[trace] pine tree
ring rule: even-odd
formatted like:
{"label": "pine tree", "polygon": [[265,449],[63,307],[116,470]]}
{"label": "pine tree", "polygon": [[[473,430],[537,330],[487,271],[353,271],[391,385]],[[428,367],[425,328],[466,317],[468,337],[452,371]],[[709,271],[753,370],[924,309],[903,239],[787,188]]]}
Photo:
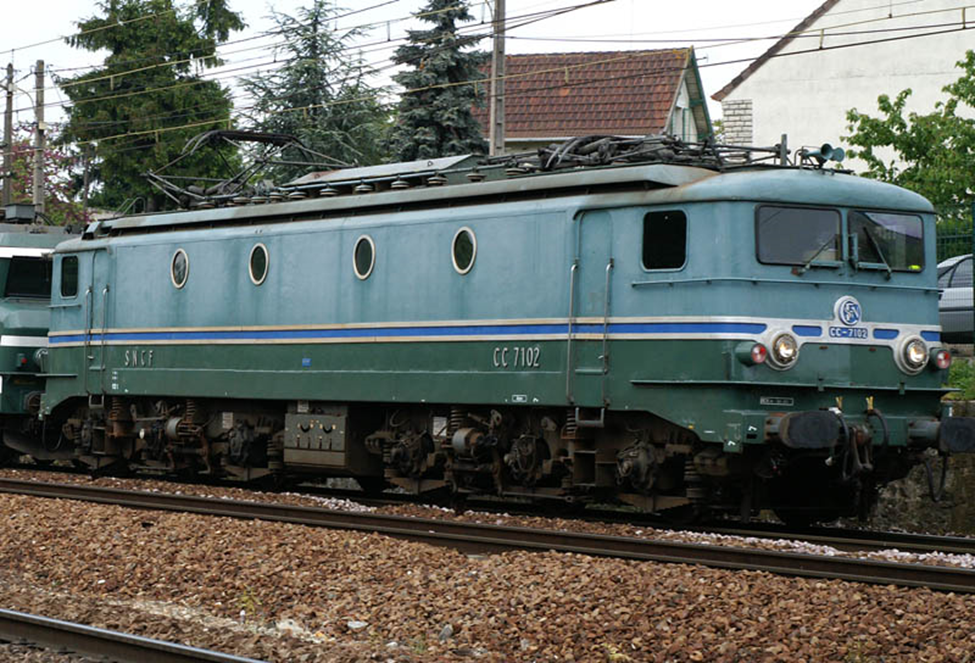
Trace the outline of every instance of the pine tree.
{"label": "pine tree", "polygon": [[[62,139],[67,142],[85,142],[94,146],[94,204],[115,209],[134,199],[142,198],[150,210],[164,206],[168,200],[150,185],[143,174],[158,169],[178,156],[189,138],[208,130],[227,127],[232,104],[229,90],[214,81],[201,78],[204,71],[221,63],[214,55],[218,42],[245,25],[239,15],[229,10],[227,0],[210,0],[184,8],[177,7],[172,0],[104,0],[98,4],[99,14],[78,22],[79,33],[67,40],[72,46],[95,52],[108,51],[102,66],[78,76],[57,81],[71,101]],[[234,158],[227,146],[222,151],[201,151],[180,164],[186,171],[202,177],[223,173],[223,160]]]}
{"label": "pine tree", "polygon": [[391,138],[391,150],[397,159],[406,161],[472,153],[486,153],[488,148],[480,125],[472,115],[472,107],[483,104],[483,84],[473,82],[485,78],[479,68],[489,59],[485,52],[464,50],[478,41],[480,37],[466,37],[458,34],[458,23],[473,20],[465,0],[431,0],[421,12],[421,20],[433,24],[433,29],[408,32],[408,44],[398,48],[392,57],[395,63],[409,65],[409,69],[394,76],[394,80],[406,89],[398,106],[398,114]]}
{"label": "pine tree", "polygon": [[[276,50],[276,57],[285,56],[285,64],[271,73],[250,77],[243,82],[244,87],[255,99],[249,112],[251,128],[261,131],[294,135],[309,149],[340,163],[370,165],[381,162],[383,137],[387,129],[389,113],[379,99],[380,91],[369,86],[367,82],[371,72],[359,56],[351,53],[351,41],[363,33],[358,28],[339,33],[328,25],[338,12],[331,0],[314,0],[309,6],[298,10],[295,16],[274,12],[272,17],[286,42]],[[278,166],[274,174],[279,180],[303,174],[307,166]]]}

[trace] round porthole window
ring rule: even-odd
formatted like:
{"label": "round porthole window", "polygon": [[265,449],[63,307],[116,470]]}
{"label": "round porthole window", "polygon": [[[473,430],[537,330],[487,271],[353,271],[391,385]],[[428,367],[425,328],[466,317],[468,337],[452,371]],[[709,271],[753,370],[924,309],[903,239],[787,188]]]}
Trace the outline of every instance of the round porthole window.
{"label": "round porthole window", "polygon": [[189,270],[189,260],[186,252],[182,249],[178,249],[174,254],[171,263],[171,280],[173,284],[177,289],[181,289],[187,282]]}
{"label": "round porthole window", "polygon": [[373,270],[375,263],[375,244],[371,237],[367,235],[363,235],[357,239],[354,249],[353,261],[353,265],[356,276],[361,280],[367,279]]}
{"label": "round porthole window", "polygon": [[477,247],[475,234],[469,227],[463,227],[455,233],[452,244],[452,255],[453,265],[456,271],[460,274],[466,274],[472,269],[475,260]]}
{"label": "round porthole window", "polygon": [[251,249],[249,260],[249,273],[251,281],[256,285],[261,285],[267,277],[269,260],[268,251],[264,244],[258,243]]}

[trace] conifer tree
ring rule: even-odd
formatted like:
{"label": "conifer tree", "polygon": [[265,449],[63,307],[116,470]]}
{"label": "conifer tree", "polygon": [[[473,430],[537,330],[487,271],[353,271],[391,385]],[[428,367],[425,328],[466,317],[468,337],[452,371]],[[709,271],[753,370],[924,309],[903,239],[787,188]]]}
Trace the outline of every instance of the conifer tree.
{"label": "conifer tree", "polygon": [[408,69],[394,76],[394,80],[405,88],[400,103],[390,142],[390,149],[396,159],[406,161],[472,153],[486,153],[488,148],[480,125],[472,115],[472,107],[483,104],[484,83],[474,83],[484,77],[479,68],[489,59],[485,52],[467,50],[481,38],[458,34],[458,23],[473,20],[466,0],[431,0],[421,11],[421,20],[434,25],[430,30],[408,31],[408,43],[398,48],[393,55],[394,63],[408,65]]}
{"label": "conifer tree", "polygon": [[[216,45],[233,31],[245,27],[241,17],[228,8],[229,0],[213,0],[180,7],[172,0],[104,0],[97,5],[99,13],[78,22],[78,34],[67,39],[72,46],[95,52],[107,51],[103,65],[83,74],[58,81],[71,103],[62,137],[65,142],[83,142],[94,147],[94,204],[115,209],[133,199],[142,198],[150,210],[164,206],[167,199],[150,185],[143,174],[161,167],[178,157],[189,138],[210,129],[227,128],[232,102],[228,88],[202,77],[204,71],[221,63],[215,56]],[[227,146],[221,155],[217,150],[201,151],[181,163],[181,167],[197,176],[206,177],[223,173],[223,160],[234,157]]]}
{"label": "conifer tree", "polygon": [[[308,7],[298,9],[295,16],[273,12],[271,17],[285,41],[276,51],[276,56],[285,63],[273,72],[247,78],[242,85],[255,98],[249,114],[251,128],[261,131],[294,135],[308,148],[338,163],[369,165],[381,162],[383,137],[387,129],[389,113],[379,100],[380,90],[369,87],[367,80],[372,72],[352,50],[351,41],[363,33],[358,28],[340,32],[328,25],[338,12],[332,0],[314,0]],[[277,179],[285,179],[302,174],[308,168],[299,166],[279,166],[274,174]]]}

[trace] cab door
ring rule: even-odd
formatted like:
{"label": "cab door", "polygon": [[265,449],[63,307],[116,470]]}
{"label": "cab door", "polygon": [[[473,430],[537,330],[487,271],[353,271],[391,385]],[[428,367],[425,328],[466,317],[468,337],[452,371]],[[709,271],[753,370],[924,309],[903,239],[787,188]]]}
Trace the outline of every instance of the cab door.
{"label": "cab door", "polygon": [[610,368],[609,341],[609,322],[611,311],[611,294],[614,265],[613,248],[613,225],[611,212],[604,210],[584,212],[577,216],[575,259],[573,265],[574,284],[569,325],[569,346],[567,392],[569,402],[583,407],[602,408],[609,404],[608,375]]}
{"label": "cab door", "polygon": [[106,375],[106,354],[107,336],[111,321],[111,296],[112,266],[111,255],[108,249],[98,249],[84,253],[82,258],[87,264],[87,275],[84,299],[85,331],[85,391],[90,394],[104,394],[108,383]]}

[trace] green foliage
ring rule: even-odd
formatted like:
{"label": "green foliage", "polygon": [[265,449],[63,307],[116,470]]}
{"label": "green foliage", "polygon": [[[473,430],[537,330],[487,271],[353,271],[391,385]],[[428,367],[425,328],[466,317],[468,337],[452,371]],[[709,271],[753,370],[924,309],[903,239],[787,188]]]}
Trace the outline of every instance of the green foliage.
{"label": "green foliage", "polygon": [[473,116],[472,107],[483,104],[483,84],[470,83],[485,78],[479,68],[489,59],[485,52],[464,50],[477,42],[480,37],[464,37],[457,34],[457,23],[472,20],[467,2],[454,0],[431,0],[421,11],[421,20],[434,24],[431,30],[408,32],[408,44],[398,47],[393,56],[394,63],[409,65],[409,69],[394,76],[394,80],[406,89],[398,106],[398,116],[391,136],[391,150],[398,160],[407,161],[473,153],[486,153],[488,148],[479,124]]}
{"label": "green foliage", "polygon": [[[84,211],[83,203],[77,199],[75,183],[77,178],[76,164],[79,157],[66,146],[58,143],[58,125],[49,125],[48,135],[49,147],[45,150],[43,175],[45,193],[44,216],[51,222],[58,225],[73,224],[82,225],[89,220]],[[22,125],[15,128],[12,144],[13,161],[12,166],[13,179],[12,202],[31,202],[33,198],[33,186],[34,126]]]}
{"label": "green foliage", "polygon": [[[350,53],[351,41],[363,33],[357,28],[340,34],[328,25],[338,11],[331,0],[314,0],[310,6],[298,9],[296,17],[274,11],[271,16],[286,42],[276,50],[276,57],[286,60],[281,67],[269,73],[248,78],[242,84],[255,99],[250,116],[250,128],[260,131],[289,134],[297,137],[309,148],[333,161],[348,164],[371,165],[382,161],[382,146],[389,119],[388,111],[378,99],[381,91],[370,87],[366,82],[372,73],[361,57]],[[309,168],[300,166],[279,166],[274,175],[280,178],[289,178],[305,173]]]}
{"label": "green foliage", "polygon": [[[862,175],[902,186],[925,196],[934,204],[944,222],[949,222],[949,232],[962,232],[965,225],[970,229],[970,207],[975,191],[975,120],[958,115],[959,107],[975,110],[975,52],[968,51],[964,59],[956,63],[964,72],[957,81],[942,89],[949,95],[946,101],[937,103],[933,111],[923,115],[911,112],[905,118],[905,105],[912,92],[907,88],[891,99],[887,94],[877,98],[881,117],[873,117],[853,109],[847,111],[848,129],[852,134],[846,138],[853,147],[849,155],[866,161],[867,171]],[[890,151],[896,155],[888,160],[880,153]]]}
{"label": "green foliage", "polygon": [[[203,131],[227,127],[232,104],[229,91],[216,82],[202,79],[203,71],[220,63],[214,56],[217,43],[245,25],[239,16],[228,9],[228,0],[206,0],[181,9],[171,0],[104,0],[98,4],[100,14],[77,22],[79,34],[67,40],[72,46],[91,51],[107,51],[102,67],[58,82],[72,102],[63,135],[65,141],[85,143],[94,146],[94,180],[97,188],[92,201],[102,207],[116,208],[132,197],[145,199],[148,209],[159,209],[167,200],[145,180],[144,173],[160,168],[177,157],[188,139]],[[180,164],[185,171],[198,176],[217,176],[223,169],[223,159],[234,158],[228,145],[220,155],[216,150],[200,152]]]}
{"label": "green foliage", "polygon": [[948,386],[955,389],[959,389],[960,391],[949,394],[949,398],[957,400],[975,400],[975,364],[963,358],[956,358],[949,369]]}

